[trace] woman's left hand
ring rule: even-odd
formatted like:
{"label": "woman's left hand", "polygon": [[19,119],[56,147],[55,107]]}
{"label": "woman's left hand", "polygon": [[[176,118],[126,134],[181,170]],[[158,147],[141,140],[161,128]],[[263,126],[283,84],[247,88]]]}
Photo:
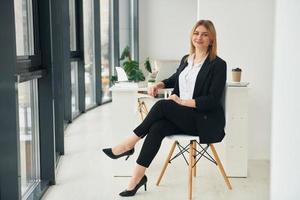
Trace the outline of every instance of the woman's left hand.
{"label": "woman's left hand", "polygon": [[167,98],[174,101],[178,104],[181,105],[182,103],[182,99],[181,99],[175,94],[172,95]]}

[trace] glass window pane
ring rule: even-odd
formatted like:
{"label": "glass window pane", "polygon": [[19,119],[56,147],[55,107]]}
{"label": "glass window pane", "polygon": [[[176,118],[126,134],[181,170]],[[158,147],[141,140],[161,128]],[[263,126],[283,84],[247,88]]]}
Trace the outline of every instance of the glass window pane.
{"label": "glass window pane", "polygon": [[76,47],[77,43],[76,28],[77,27],[76,22],[76,11],[75,0],[69,0],[69,7],[70,23],[70,50],[72,51],[76,51],[77,49],[77,45]]}
{"label": "glass window pane", "polygon": [[22,196],[26,196],[29,190],[37,184],[39,180],[39,147],[38,116],[37,93],[37,81],[29,81],[22,83],[18,84],[18,94],[19,114],[20,154],[21,178],[21,188]]}
{"label": "glass window pane", "polygon": [[17,56],[28,55],[34,55],[34,46],[33,17],[32,0],[14,0],[15,20],[16,38],[16,42]]}
{"label": "glass window pane", "polygon": [[78,82],[78,63],[76,62],[71,62],[71,91],[72,95],[71,99],[72,109],[72,116],[73,118],[77,116],[79,113],[79,102],[78,87],[79,89]]}
{"label": "glass window pane", "polygon": [[111,99],[111,95],[109,91],[109,87],[110,67],[110,52],[109,54],[110,48],[110,30],[109,32],[110,24],[110,16],[109,18],[110,12],[110,5],[109,0],[102,0],[100,1],[101,25],[101,69],[102,89],[102,102],[104,102]]}
{"label": "glass window pane", "polygon": [[94,7],[93,0],[87,0],[83,1],[83,9],[84,31],[84,53],[85,75],[85,87],[86,97],[85,101],[86,105],[86,109],[96,104],[95,95],[95,56],[94,58],[95,53],[94,42],[95,44],[94,35]]}
{"label": "glass window pane", "polygon": [[123,1],[119,1],[119,47],[120,47],[119,51],[122,52],[123,52],[124,48],[128,46],[130,47],[130,30],[131,32],[130,25],[130,0],[121,0]]}
{"label": "glass window pane", "polygon": [[95,80],[94,65],[91,63],[85,65],[85,99],[86,107],[88,108],[94,105],[95,105]]}

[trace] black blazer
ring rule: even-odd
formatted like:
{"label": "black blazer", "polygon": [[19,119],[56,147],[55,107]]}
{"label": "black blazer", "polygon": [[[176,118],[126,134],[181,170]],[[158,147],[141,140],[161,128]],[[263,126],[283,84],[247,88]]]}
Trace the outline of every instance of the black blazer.
{"label": "black blazer", "polygon": [[[208,56],[202,66],[197,76],[194,90],[193,94],[193,98],[196,102],[196,106],[195,110],[197,114],[196,113],[197,130],[199,134],[201,143],[216,143],[222,141],[225,135],[224,129],[225,125],[225,114],[221,102],[222,97],[226,82],[226,75],[227,71],[226,62],[217,56],[214,60],[210,61]],[[178,68],[176,72],[170,77],[162,81],[165,85],[165,88],[174,88],[172,94],[177,94],[175,95],[180,96],[179,91],[179,75],[184,69],[188,64],[187,59],[188,55],[185,55],[182,59]]]}

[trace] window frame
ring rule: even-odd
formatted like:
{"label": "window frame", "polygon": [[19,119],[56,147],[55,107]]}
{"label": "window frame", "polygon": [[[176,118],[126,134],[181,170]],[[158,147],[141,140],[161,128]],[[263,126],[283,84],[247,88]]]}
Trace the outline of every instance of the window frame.
{"label": "window frame", "polygon": [[16,75],[18,78],[18,82],[23,82],[39,78],[41,78],[46,75],[46,70],[42,65],[41,57],[41,53],[39,31],[39,21],[38,4],[37,0],[32,0],[32,14],[31,12],[33,23],[32,21],[33,37],[33,51],[34,55],[23,55],[17,56],[17,60]]}

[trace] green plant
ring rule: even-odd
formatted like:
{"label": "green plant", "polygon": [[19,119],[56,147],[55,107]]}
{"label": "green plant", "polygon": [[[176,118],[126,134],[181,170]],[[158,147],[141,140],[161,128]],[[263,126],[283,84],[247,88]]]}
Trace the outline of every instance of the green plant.
{"label": "green plant", "polygon": [[118,77],[116,75],[112,75],[114,76],[111,76],[110,80],[113,85],[117,80],[118,82]]}
{"label": "green plant", "polygon": [[144,81],[145,79],[145,77],[141,70],[139,68],[139,63],[136,61],[132,60],[131,55],[129,48],[129,46],[127,46],[123,51],[121,55],[121,56],[120,60],[123,61],[123,66],[124,70],[128,77],[129,82],[130,81],[134,81],[136,82],[140,81]]}
{"label": "green plant", "polygon": [[144,64],[146,70],[150,73],[152,73],[151,64],[149,58],[150,57],[147,57]]}

